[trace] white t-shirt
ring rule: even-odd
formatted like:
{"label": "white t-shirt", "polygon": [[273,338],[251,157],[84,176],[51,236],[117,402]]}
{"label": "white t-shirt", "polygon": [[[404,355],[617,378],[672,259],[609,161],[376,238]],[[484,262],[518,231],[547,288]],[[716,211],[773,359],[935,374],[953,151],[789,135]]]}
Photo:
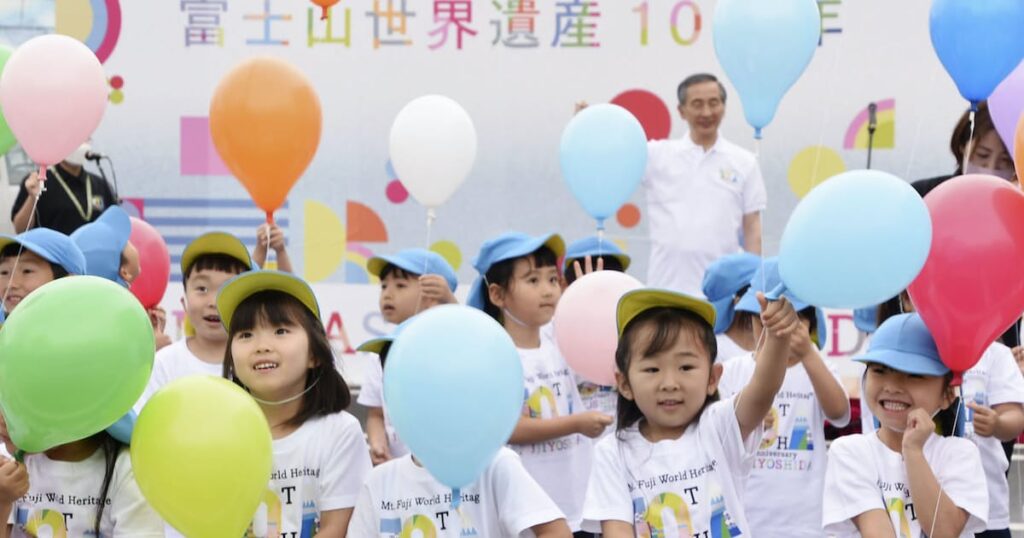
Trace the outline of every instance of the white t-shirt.
{"label": "white t-shirt", "polygon": [[636,425],[607,437],[596,444],[594,465],[584,508],[584,530],[600,533],[602,521],[622,521],[633,525],[637,536],[650,536],[688,538],[692,536],[737,536],[750,535],[742,504],[744,479],[749,471],[760,435],[760,427],[743,440],[732,398],[709,405],[697,421],[691,424],[679,439],[652,443],[645,439]]}
{"label": "white t-shirt", "polygon": [[308,420],[297,430],[284,438],[273,441],[273,469],[268,489],[252,523],[250,536],[259,538],[285,536],[313,536],[316,532],[321,512],[355,507],[360,490],[371,468],[368,449],[358,421],[346,411]]}
{"label": "white t-shirt", "polygon": [[[78,462],[53,461],[44,454],[29,454],[24,460],[31,484],[28,494],[15,502],[12,509],[13,537],[94,536],[94,529],[106,465],[103,449],[97,449],[89,458]],[[135,481],[128,449],[123,449],[117,457],[109,487],[100,527],[101,536],[164,537],[164,522],[143,497]]]}
{"label": "white t-shirt", "polygon": [[390,461],[373,469],[361,491],[348,531],[352,538],[413,536],[418,529],[423,537],[494,537],[533,536],[531,527],[564,518],[562,513],[524,468],[518,456],[508,448],[502,448],[489,466],[476,481],[460,490],[461,503],[457,509],[452,508],[452,489],[441,484],[424,468],[414,463],[411,455]]}
{"label": "white t-shirt", "polygon": [[[826,532],[839,538],[860,536],[852,520],[857,515],[876,509],[887,511],[899,537],[917,537],[930,530],[920,528],[918,512],[935,508],[915,506],[908,488],[908,478],[902,455],[886,447],[875,433],[841,436],[831,444],[826,476],[823,505],[823,525]],[[988,511],[988,497],[983,470],[976,446],[966,439],[933,435],[924,444],[924,456],[946,496],[958,507],[968,512],[968,519],[960,537],[969,538],[985,530]]]}
{"label": "white t-shirt", "polygon": [[[566,516],[570,527],[574,532],[579,530],[582,507],[592,463],[593,447],[591,439],[579,434],[567,436],[530,445],[510,445],[522,458],[523,465]],[[574,375],[552,341],[542,338],[540,347],[533,349],[518,349],[524,372],[524,416],[546,419],[582,412],[583,408]]]}
{"label": "white t-shirt", "polygon": [[187,345],[187,339],[182,339],[157,351],[155,357],[150,379],[142,395],[135,406],[135,412],[140,413],[143,406],[159,389],[173,381],[183,377],[194,375],[209,375],[217,377],[223,377],[223,363],[214,364],[203,361],[191,352]]}
{"label": "white t-shirt", "polygon": [[377,407],[382,408],[384,416],[384,424],[391,458],[398,458],[410,453],[409,449],[399,437],[391,421],[384,401],[383,382],[383,369],[378,355],[370,353],[367,362],[368,366],[364,371],[364,377],[356,403],[366,407]]}
{"label": "white t-shirt", "polygon": [[[827,460],[824,430],[825,414],[816,396],[810,379],[803,365],[798,364],[787,368],[783,383],[763,424],[764,430],[746,486],[745,511],[753,533],[758,537],[822,537],[821,520],[821,499]],[[730,397],[740,392],[753,378],[756,363],[751,353],[725,363],[719,386],[721,397]],[[836,426],[843,427],[850,421],[848,412],[844,420],[836,421]],[[838,383],[839,375],[833,364],[829,364],[830,371]],[[779,521],[786,521],[786,525],[779,525]]]}
{"label": "white t-shirt", "polygon": [[[994,343],[986,351],[977,364],[964,374],[962,388],[965,403],[972,402],[989,407],[1007,403],[1024,403],[1024,379],[1009,348],[1000,343]],[[1009,510],[1009,487],[1006,474],[1009,464],[1000,441],[994,437],[981,437],[974,434],[973,411],[966,407],[965,437],[978,446],[988,486],[990,509],[987,528],[995,530],[1008,528],[1010,523]]]}
{"label": "white t-shirt", "polygon": [[648,142],[648,162],[644,180],[647,201],[651,248],[647,284],[652,287],[671,289],[702,297],[702,280],[707,266],[722,256],[741,251],[740,239],[743,215],[765,210],[766,192],[759,166],[753,154],[719,136],[714,146],[708,151],[695,144],[688,133],[679,139]]}
{"label": "white t-shirt", "polygon": [[716,335],[717,347],[717,353],[716,362],[723,364],[737,357],[750,354],[751,352],[744,349],[728,336],[725,333]]}

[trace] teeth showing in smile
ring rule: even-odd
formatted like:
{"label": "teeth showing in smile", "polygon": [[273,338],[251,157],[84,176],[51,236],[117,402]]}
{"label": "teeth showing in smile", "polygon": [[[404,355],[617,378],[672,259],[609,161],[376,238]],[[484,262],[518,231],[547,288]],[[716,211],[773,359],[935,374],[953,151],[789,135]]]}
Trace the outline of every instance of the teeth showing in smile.
{"label": "teeth showing in smile", "polygon": [[908,409],[909,405],[905,403],[885,400],[881,402],[883,408],[890,411],[904,411]]}
{"label": "teeth showing in smile", "polygon": [[261,362],[254,365],[253,369],[259,371],[265,371],[269,370],[276,369],[277,365],[276,363],[268,362]]}

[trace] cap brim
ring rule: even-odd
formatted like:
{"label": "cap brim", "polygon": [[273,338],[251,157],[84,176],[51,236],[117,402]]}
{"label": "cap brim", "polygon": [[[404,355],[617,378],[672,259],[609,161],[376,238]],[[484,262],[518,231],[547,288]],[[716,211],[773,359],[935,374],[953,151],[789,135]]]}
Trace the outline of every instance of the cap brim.
{"label": "cap brim", "polygon": [[393,342],[393,337],[387,336],[372,339],[365,342],[356,348],[358,351],[363,352],[374,353],[380,355],[384,348],[389,344]]}
{"label": "cap brim", "polygon": [[18,239],[14,236],[4,235],[0,235],[0,251],[12,244],[20,245],[22,250],[29,251],[42,258],[50,263],[64,266],[61,262],[53,257],[48,249],[42,247],[30,241]]}
{"label": "cap brim", "polygon": [[950,371],[944,364],[929,357],[895,350],[880,350],[869,352],[852,360],[859,362],[881,364],[893,370],[913,375],[944,376]]}
{"label": "cap brim", "polygon": [[388,256],[377,256],[370,258],[367,262],[367,270],[370,274],[379,278],[385,267],[390,264],[400,267],[402,266],[400,264],[396,263],[394,259]]}
{"label": "cap brim", "polygon": [[217,297],[217,306],[221,319],[222,324],[226,330],[230,331],[232,317],[239,304],[252,295],[258,292],[272,290],[283,292],[295,298],[308,308],[319,320],[320,316],[320,310],[313,292],[306,282],[292,274],[278,271],[262,270],[246,272],[236,276],[223,285]]}
{"label": "cap brim", "polygon": [[202,235],[194,240],[187,246],[182,254],[180,266],[183,275],[199,256],[207,254],[222,254],[239,260],[249,271],[254,267],[248,250],[238,238],[231,234],[220,232],[214,232]]}
{"label": "cap brim", "polygon": [[623,295],[618,304],[617,313],[617,324],[620,337],[626,326],[634,319],[647,310],[660,307],[675,308],[693,312],[714,328],[716,321],[716,314],[714,306],[709,302],[681,293],[658,289],[642,289],[629,292]]}

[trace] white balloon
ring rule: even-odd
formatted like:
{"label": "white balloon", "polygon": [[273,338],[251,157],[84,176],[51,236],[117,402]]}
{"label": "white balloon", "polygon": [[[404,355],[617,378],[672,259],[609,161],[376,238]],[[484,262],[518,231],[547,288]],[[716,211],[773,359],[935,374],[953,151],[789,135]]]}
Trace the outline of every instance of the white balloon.
{"label": "white balloon", "polygon": [[391,162],[402,184],[417,201],[429,209],[435,208],[447,201],[467,177],[474,163],[477,149],[477,135],[472,119],[463,107],[450,98],[438,95],[426,95],[413,100],[400,111],[391,128],[389,145]]}

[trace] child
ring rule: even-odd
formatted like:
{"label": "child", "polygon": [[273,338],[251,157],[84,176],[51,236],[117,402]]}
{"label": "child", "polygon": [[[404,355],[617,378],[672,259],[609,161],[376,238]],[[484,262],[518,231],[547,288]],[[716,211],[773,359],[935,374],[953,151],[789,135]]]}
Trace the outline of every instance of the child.
{"label": "child", "polygon": [[985,529],[989,509],[985,476],[977,448],[967,439],[935,435],[933,417],[953,403],[952,374],[941,361],[934,341],[920,317],[915,314],[901,314],[888,319],[875,331],[868,353],[854,360],[868,364],[863,397],[882,425],[877,432],[840,437],[831,444],[823,501],[823,523],[826,533],[837,536],[900,536],[969,537]]}
{"label": "child", "polygon": [[[401,324],[420,311],[435,305],[456,302],[453,293],[458,285],[455,271],[445,259],[436,253],[423,249],[406,249],[394,255],[370,258],[367,265],[369,272],[381,280],[380,311],[385,320],[390,323]],[[366,426],[373,465],[377,465],[395,457],[399,457],[409,453],[408,449],[396,434],[384,409],[382,359],[369,362],[357,402],[368,409]]]}
{"label": "child", "polygon": [[[585,274],[595,269],[625,272],[631,264],[631,258],[621,251],[614,243],[592,236],[577,241],[569,245],[565,254],[563,275],[566,287]],[[617,394],[613,386],[601,386],[585,380],[581,376],[576,376],[577,383],[584,409],[592,411],[598,411],[613,417],[616,413]],[[611,430],[604,430],[606,434]],[[554,338],[552,333],[549,337]]]}
{"label": "child", "polygon": [[235,276],[251,269],[253,265],[245,246],[236,236],[221,232],[212,232],[200,236],[187,245],[183,252],[180,263],[185,295],[182,301],[187,318],[195,334],[157,351],[150,380],[140,400],[136,405],[136,411],[140,412],[146,401],[160,388],[176,379],[191,375],[206,375],[221,376],[223,368],[223,360],[228,340],[216,306],[216,296],[222,285]]}
{"label": "child", "polygon": [[45,228],[34,228],[16,236],[0,235],[0,293],[3,299],[3,312],[7,315],[13,312],[17,305],[34,290],[51,281],[70,275],[82,275],[86,273],[86,261],[81,251],[69,237],[61,233]]}
{"label": "child", "polygon": [[573,373],[551,340],[541,337],[541,329],[550,322],[561,293],[560,276],[556,261],[564,252],[564,243],[558,235],[532,237],[518,232],[509,232],[485,242],[474,264],[480,275],[470,292],[467,304],[485,311],[505,327],[517,347],[523,364],[525,386],[523,414],[510,439],[511,448],[518,452],[525,467],[566,516],[571,530],[579,531],[582,506],[593,453],[590,438],[598,437],[612,421],[611,417],[598,412],[583,410]]}
{"label": "child", "polygon": [[[820,501],[825,474],[826,458],[824,423],[826,419],[838,427],[844,427],[850,419],[849,399],[839,379],[839,374],[834,365],[826,363],[819,354],[816,344],[824,344],[823,315],[820,309],[810,306],[791,296],[787,296],[802,324],[791,338],[784,380],[764,421],[764,431],[745,490],[745,511],[752,532],[758,537],[822,537]],[[754,314],[759,309],[755,293],[773,289],[780,284],[777,259],[766,259],[750,280],[750,288],[736,305],[736,311],[749,312],[753,317],[752,336],[755,340],[762,335],[762,325]],[[760,353],[749,353],[725,362],[719,386],[720,393],[724,398],[739,393],[753,378]],[[786,525],[779,525],[780,517],[784,518]]]}
{"label": "child", "polygon": [[584,510],[585,529],[601,532],[607,538],[642,536],[753,536],[742,509],[743,482],[760,439],[762,421],[783,380],[790,339],[800,327],[796,312],[785,298],[769,303],[759,294],[766,334],[764,347],[751,382],[735,397],[718,402],[717,386],[723,365],[714,363],[717,345],[714,334],[715,310],[710,303],[679,293],[654,289],[641,289],[624,294],[616,310],[620,337],[616,357],[619,398],[617,432],[598,443]]}
{"label": "child", "polygon": [[[502,448],[490,465],[475,482],[461,489],[461,507],[449,510],[450,502],[426,505],[403,505],[398,499],[436,499],[450,495],[452,490],[435,480],[411,454],[396,458],[373,469],[360,494],[349,530],[350,536],[396,538],[418,529],[426,536],[452,537],[473,536],[518,536],[529,529],[538,537],[557,537],[568,538],[571,534],[562,514],[547,495],[526,471],[519,457],[507,448]],[[358,350],[378,354],[383,364],[393,341],[399,336],[407,321],[390,334],[364,343]]]}
{"label": "child", "polygon": [[740,253],[725,256],[712,263],[707,269],[703,277],[702,292],[716,309],[716,321],[715,330],[718,347],[718,356],[721,361],[726,361],[753,351],[756,341],[752,328],[752,320],[756,317],[755,313],[735,310],[735,305],[749,288],[751,280],[762,261],[758,256],[747,253]]}
{"label": "child", "polygon": [[371,466],[362,430],[357,420],[345,411],[351,399],[348,387],[338,371],[313,292],[303,280],[289,273],[273,271],[254,271],[240,275],[224,285],[217,298],[217,307],[228,334],[229,345],[224,358],[223,375],[250,392],[266,416],[273,440],[273,471],[263,505],[254,518],[249,536],[319,536],[344,537],[360,489]]}
{"label": "child", "polygon": [[[294,272],[286,246],[284,232],[276,224],[264,223],[258,227],[256,235],[256,245],[252,255],[252,259],[256,266],[266,269],[274,269],[286,272]],[[267,266],[268,249],[273,250],[277,256],[273,266]]]}

